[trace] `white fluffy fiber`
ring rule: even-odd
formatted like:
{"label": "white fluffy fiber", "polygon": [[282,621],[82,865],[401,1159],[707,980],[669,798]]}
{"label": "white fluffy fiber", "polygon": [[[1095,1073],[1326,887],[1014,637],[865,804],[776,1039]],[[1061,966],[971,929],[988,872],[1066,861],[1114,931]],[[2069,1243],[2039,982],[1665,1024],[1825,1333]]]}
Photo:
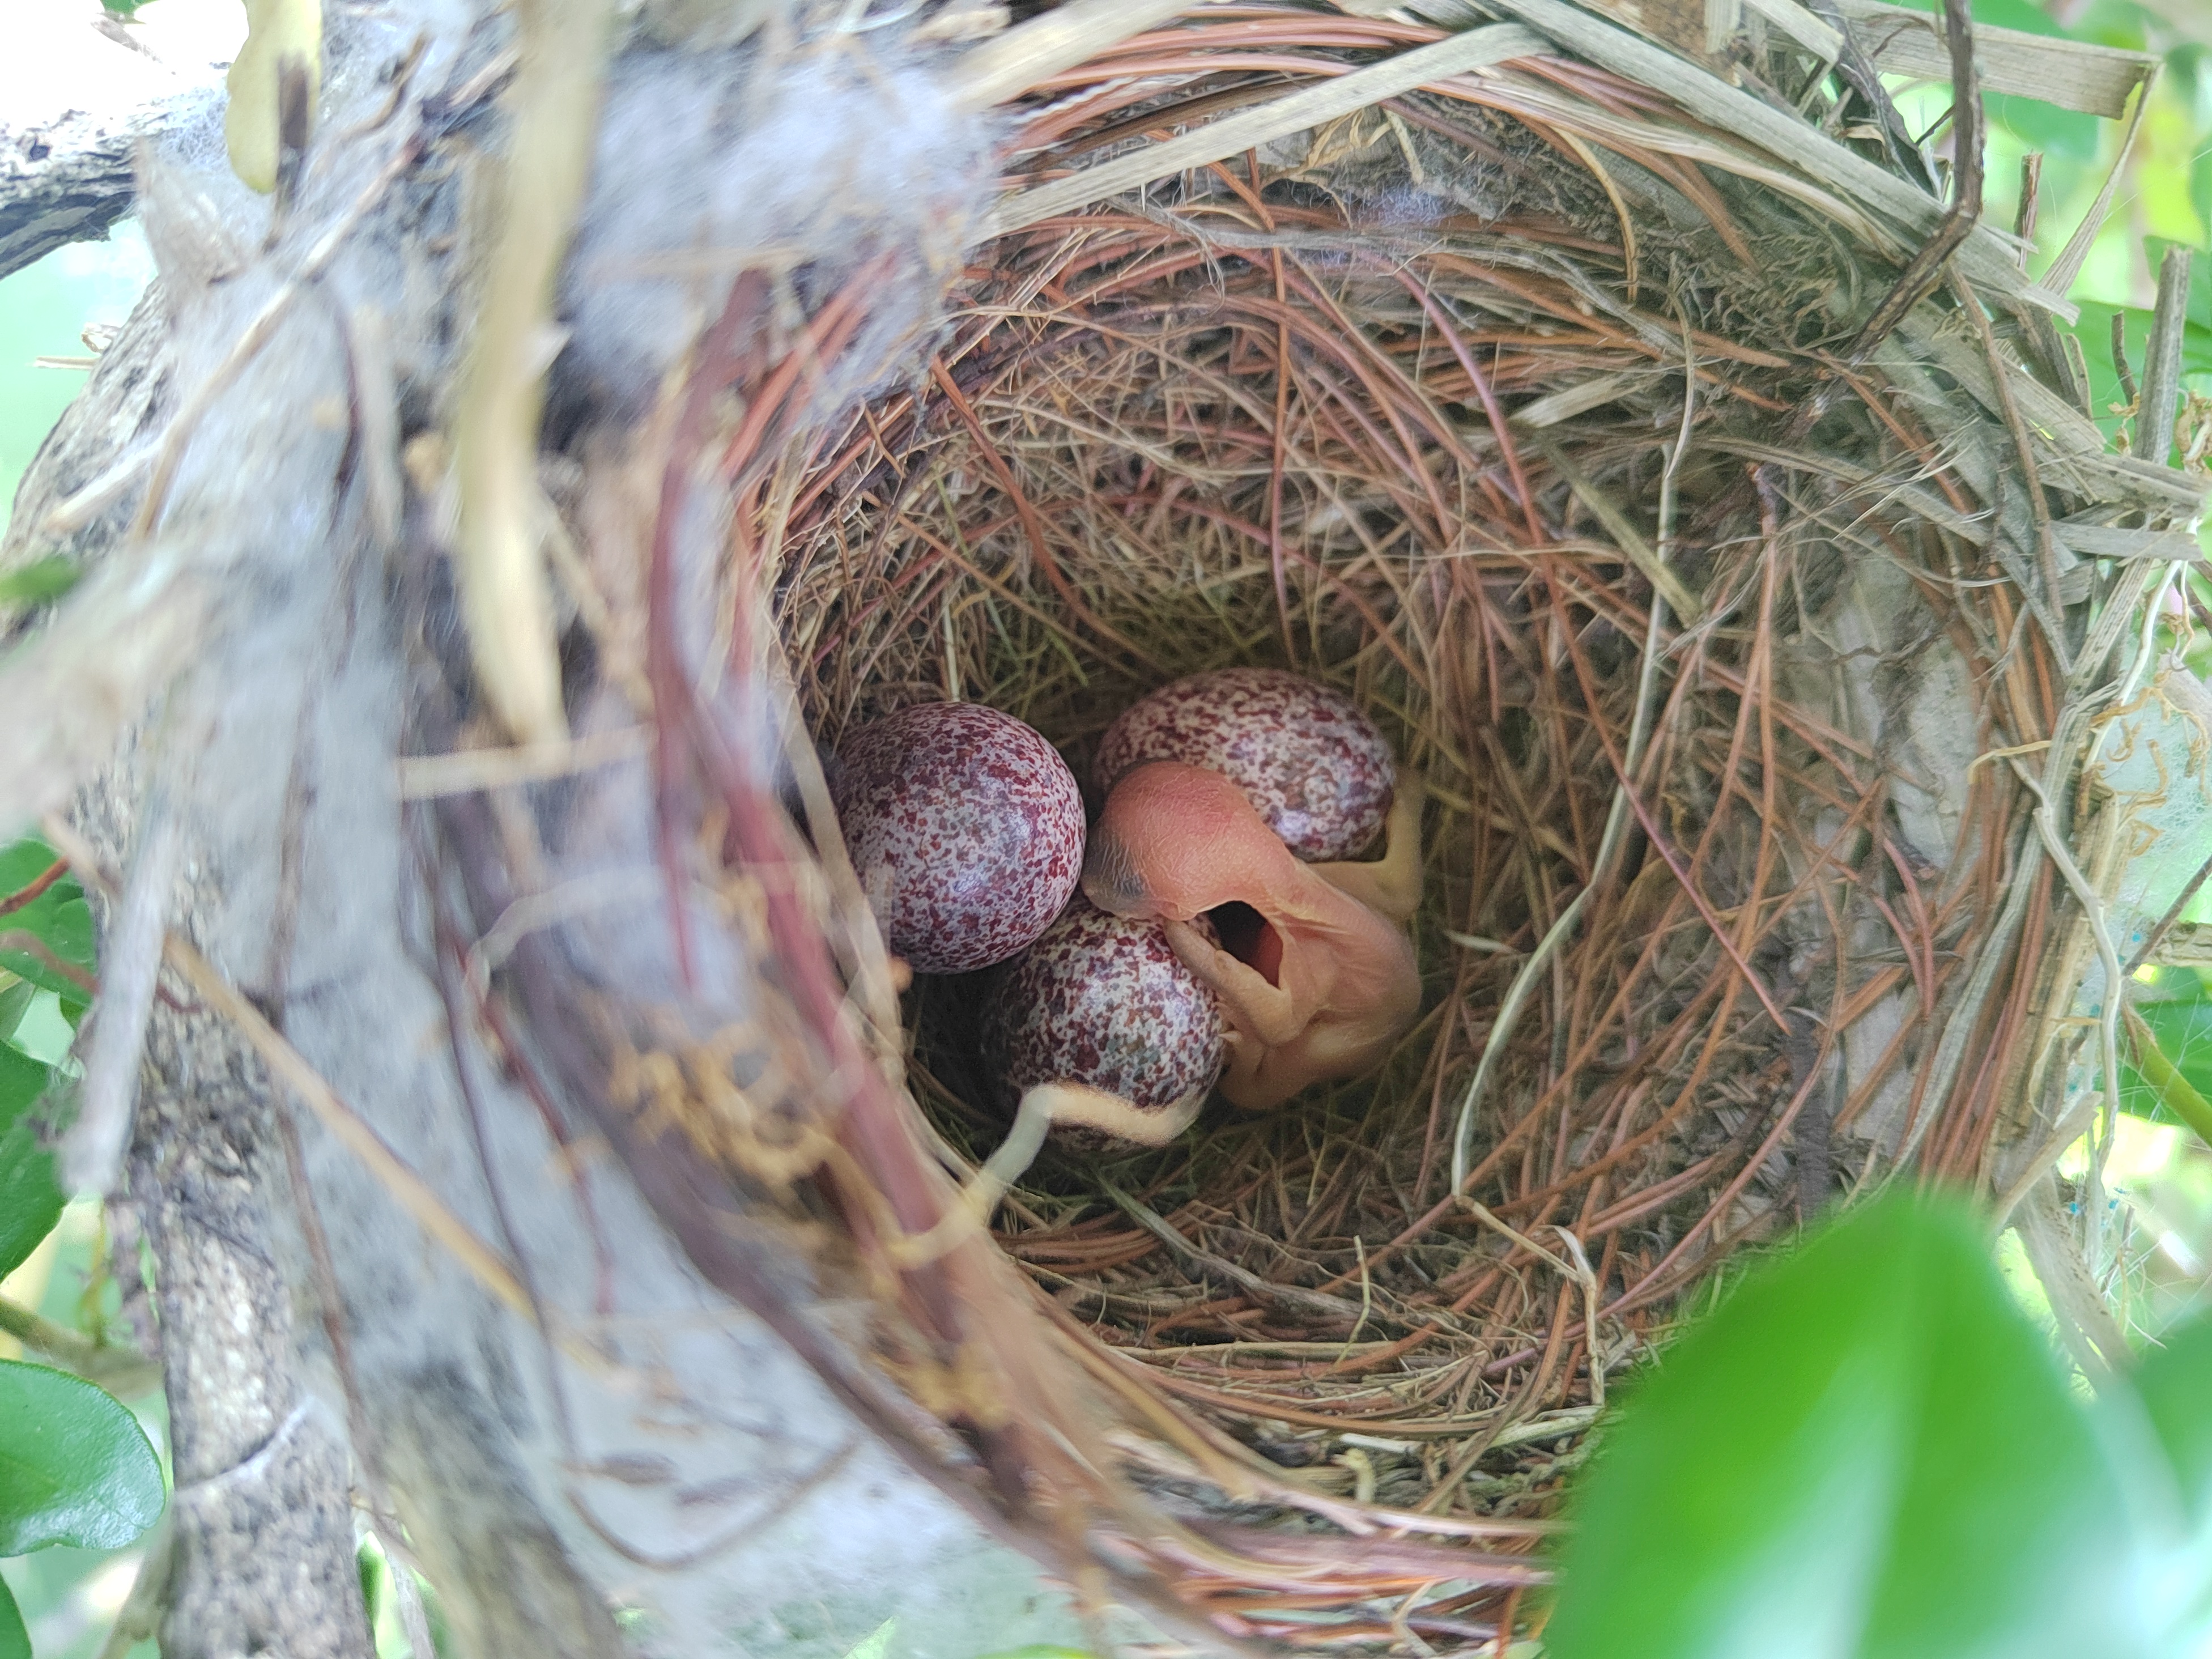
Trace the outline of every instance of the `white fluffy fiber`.
{"label": "white fluffy fiber", "polygon": [[568,369],[581,371],[595,392],[624,404],[649,395],[743,270],[785,278],[802,270],[836,272],[866,252],[903,246],[909,280],[875,295],[873,332],[883,341],[925,325],[994,178],[987,122],[957,106],[930,68],[883,61],[863,38],[843,35],[793,56],[760,46],[708,53],[676,51],[632,52],[617,67],[607,88],[591,195],[565,282],[562,312],[572,330]]}

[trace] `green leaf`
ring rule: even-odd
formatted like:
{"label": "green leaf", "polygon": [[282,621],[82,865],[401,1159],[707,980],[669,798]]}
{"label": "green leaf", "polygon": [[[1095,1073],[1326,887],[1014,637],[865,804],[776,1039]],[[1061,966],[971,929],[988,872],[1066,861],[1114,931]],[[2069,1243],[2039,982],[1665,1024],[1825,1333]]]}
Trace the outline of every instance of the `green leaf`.
{"label": "green leaf", "polygon": [[49,1068],[7,1045],[0,1043],[0,1279],[19,1266],[58,1222],[65,1201],[57,1182],[52,1157],[40,1141],[28,1109],[40,1098],[51,1076]]}
{"label": "green leaf", "polygon": [[165,1496],[158,1459],[135,1418],[111,1396],[88,1382],[46,1367],[0,1360],[0,1556],[16,1555],[55,1545],[112,1550],[131,1543],[161,1515]]}
{"label": "green leaf", "polygon": [[4,1580],[0,1580],[0,1659],[33,1659],[28,1635],[16,1603]]}
{"label": "green leaf", "polygon": [[[82,1000],[87,996],[84,983],[57,968],[50,957],[89,975],[96,966],[92,919],[81,887],[74,877],[64,876],[21,908],[0,915],[0,967],[40,988],[53,990],[65,1000]],[[0,848],[0,900],[22,893],[51,868],[56,857],[51,848],[37,840],[25,840]],[[44,947],[45,956],[6,938],[9,933],[27,935]]]}
{"label": "green leaf", "polygon": [[46,1085],[51,1068],[9,1045],[0,1043],[0,1128],[15,1123],[40,1096]]}
{"label": "green leaf", "polygon": [[378,1624],[380,1595],[384,1581],[385,1564],[380,1552],[365,1537],[356,1548],[356,1570],[369,1626],[373,1632]]}
{"label": "green leaf", "polygon": [[0,991],[0,1042],[14,1036],[39,988],[27,981],[19,981]]}
{"label": "green leaf", "polygon": [[[0,917],[0,968],[67,1000],[85,1000],[88,988],[83,980],[65,970],[72,967],[88,976],[94,970],[94,933],[89,908],[72,882],[64,894],[59,884],[24,909]],[[44,950],[34,949],[9,934],[30,935]]]}
{"label": "green leaf", "polygon": [[53,864],[57,856],[52,848],[41,841],[33,838],[0,845],[0,897],[9,896],[30,884]]}
{"label": "green leaf", "polygon": [[2189,1522],[2197,1527],[2212,1518],[2212,1319],[2200,1319],[2167,1334],[2160,1345],[2147,1351],[2133,1377],[2136,1389],[2162,1448],[2171,1463]]}
{"label": "green leaf", "polygon": [[2212,1002],[2193,1000],[2131,1004],[2124,1011],[2130,1042],[2122,1066],[2121,1109],[2157,1121],[2187,1123],[2212,1145],[2212,1126],[2192,1109],[2212,1099]]}
{"label": "green leaf", "polygon": [[0,574],[0,603],[33,604],[47,602],[63,596],[75,586],[82,573],[75,562],[64,556],[55,556],[37,560]]}
{"label": "green leaf", "polygon": [[[2139,387],[2154,313],[2146,308],[2118,307],[2087,301],[2081,302],[2080,319],[2071,328],[2080,340],[2089,374],[2091,409],[2095,420],[2109,437],[2118,429],[2122,418],[2112,410],[2125,401],[2111,350],[2112,319],[2123,317],[2128,362]],[[2212,374],[2212,315],[2197,316],[2200,276],[2212,279],[2212,258],[2200,257],[2192,270],[2191,313],[2183,333],[2182,368],[2185,377]]]}
{"label": "green leaf", "polygon": [[[2030,0],[1974,0],[1970,9],[1973,21],[2048,37],[2063,38],[2068,32]],[[1928,9],[1940,11],[1940,3]]]}
{"label": "green leaf", "polygon": [[1958,1210],[1899,1196],[1855,1212],[1790,1256],[1759,1266],[1711,1317],[1681,1337],[1612,1427],[1579,1495],[1558,1611],[1546,1634],[1552,1659],[2014,1659],[2095,1652],[2103,1659],[2142,1651],[2139,1613],[2116,1587],[2128,1541],[2120,1491],[2039,1334],[2014,1310],[1972,1220]]}
{"label": "green leaf", "polygon": [[2099,153],[2101,125],[2095,115],[2063,109],[2036,99],[2020,94],[2001,94],[1987,98],[1988,118],[2017,135],[2026,147],[2078,161],[2093,161]]}
{"label": "green leaf", "polygon": [[[2142,1356],[2133,1374],[2133,1395],[2142,1413],[2113,1437],[2116,1448],[2135,1448],[2144,1480],[2137,1488],[2148,1498],[2160,1485],[2179,1502],[2177,1513],[2154,1502],[2145,1506],[2142,1592],[2145,1601],[2166,1604],[2167,1653],[2203,1655],[2212,1626],[2212,1318],[2200,1318],[2170,1331]],[[2124,1412],[2126,1390],[2110,1390],[2100,1404],[2110,1413]],[[2178,1531],[2161,1528],[2157,1518],[2162,1511],[2179,1523]],[[2146,1446],[2139,1428],[2146,1423],[2151,1431],[2151,1446]],[[2162,1557],[2156,1543],[2164,1535]]]}

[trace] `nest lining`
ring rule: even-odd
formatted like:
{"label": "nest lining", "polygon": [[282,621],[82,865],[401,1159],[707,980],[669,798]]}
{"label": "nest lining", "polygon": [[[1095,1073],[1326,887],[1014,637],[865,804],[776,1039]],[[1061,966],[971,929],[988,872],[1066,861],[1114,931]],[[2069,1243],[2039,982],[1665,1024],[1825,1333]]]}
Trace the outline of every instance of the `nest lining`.
{"label": "nest lining", "polygon": [[[1302,151],[1214,168],[1151,199],[1047,224],[987,248],[956,296],[954,335],[921,390],[880,401],[761,493],[788,502],[773,550],[774,615],[818,739],[903,702],[965,696],[1020,714],[1084,763],[1108,720],[1175,675],[1241,661],[1291,667],[1346,689],[1383,725],[1409,778],[1425,779],[1429,880],[1417,932],[1428,1011],[1381,1073],[1253,1119],[1218,1109],[1175,1149],[1105,1168],[1049,1158],[1001,1212],[1001,1247],[1161,1392],[1287,1462],[1323,1462],[1343,1430],[1404,1443],[1323,1482],[1446,1514],[1511,1512],[1528,1498],[1476,1467],[1489,1447],[1548,1413],[1573,1427],[1593,1400],[1588,1291],[1606,1364],[1623,1364],[1673,1292],[1710,1268],[1717,1248],[1767,1235],[1828,1192],[1792,1131],[1826,1073],[1812,1027],[1841,1028],[1869,977],[1821,943],[1850,911],[1883,810],[1881,771],[1862,745],[1774,688],[1778,637],[1839,573],[1822,501],[1801,509],[1728,449],[1770,438],[1790,400],[1773,346],[1804,348],[1803,276],[1756,279],[1726,255],[1749,222],[1832,255],[1833,238],[1770,201],[1703,191],[1714,226],[1642,237],[1632,302],[1615,204],[1573,153],[1498,110],[1424,94],[1306,137]],[[1691,619],[1669,619],[1636,794],[1649,805],[1505,1047],[1473,1127],[1472,1207],[1447,1201],[1455,1115],[1516,969],[1592,880],[1637,708],[1653,580],[1606,526],[1623,514],[1657,531]],[[957,1018],[974,992],[956,981],[919,993],[914,1089],[956,1148],[979,1163],[1003,1135]],[[1115,79],[1040,122],[1063,157],[1189,118],[1182,107],[1114,108]],[[1382,45],[1346,20],[1272,12],[1279,46]],[[1702,381],[1665,526],[1657,499],[1683,415],[1685,327]],[[1249,82],[1216,54],[1177,95],[1210,108]],[[1893,471],[1874,422],[1843,418],[1820,436]],[[1833,1114],[1844,1127],[1883,1079],[1875,1073]],[[1809,1012],[1778,1030],[1762,1000]],[[1647,108],[1652,95],[1616,82],[1600,91]],[[1544,64],[1584,90],[1610,77]]]}

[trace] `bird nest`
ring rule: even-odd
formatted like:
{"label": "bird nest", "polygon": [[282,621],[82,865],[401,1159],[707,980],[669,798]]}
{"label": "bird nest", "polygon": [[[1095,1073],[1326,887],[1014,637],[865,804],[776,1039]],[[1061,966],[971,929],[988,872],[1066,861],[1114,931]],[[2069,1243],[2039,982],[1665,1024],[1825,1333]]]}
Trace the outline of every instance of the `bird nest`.
{"label": "bird nest", "polygon": [[[2039,1122],[2039,1032],[2067,1005],[2059,878],[2025,853],[2033,800],[2002,766],[1954,767],[1946,757],[2068,745],[2120,670],[2142,568],[2077,560],[2066,522],[2153,532],[2194,510],[2176,475],[2106,454],[2071,366],[2004,237],[1977,225],[1941,267],[1912,258],[1943,216],[1914,150],[1828,137],[1785,108],[1849,97],[1790,39],[1738,48],[1735,86],[1587,13],[1521,0],[1474,29],[1263,3],[1206,8],[1053,76],[1012,112],[1007,187],[951,287],[948,325],[921,366],[858,404],[816,398],[864,339],[882,263],[790,285],[741,276],[653,428],[635,615],[601,631],[607,683],[649,688],[663,863],[714,872],[722,920],[766,967],[750,1070],[684,1021],[576,994],[535,941],[510,966],[528,1020],[569,1085],[606,1102],[617,1146],[708,1274],[773,1319],[908,1455],[1098,1601],[1115,1593],[1216,1637],[1468,1652],[1526,1626],[1537,1540],[1607,1390],[1725,1256],[1900,1170],[1991,1189]],[[1060,746],[1079,774],[1114,715],[1171,678],[1236,663],[1280,665],[1341,688],[1380,724],[1423,796],[1422,1017],[1379,1073],[1250,1116],[1217,1105],[1176,1146],[1138,1157],[990,1164],[1006,1133],[963,1032],[972,985],[927,980],[901,992],[841,853],[811,746],[910,702],[967,698],[1017,714]],[[696,1176],[699,1153],[836,1283],[866,1295],[865,1367],[834,1353]],[[705,682],[678,612],[684,526],[707,522],[719,626]]]}

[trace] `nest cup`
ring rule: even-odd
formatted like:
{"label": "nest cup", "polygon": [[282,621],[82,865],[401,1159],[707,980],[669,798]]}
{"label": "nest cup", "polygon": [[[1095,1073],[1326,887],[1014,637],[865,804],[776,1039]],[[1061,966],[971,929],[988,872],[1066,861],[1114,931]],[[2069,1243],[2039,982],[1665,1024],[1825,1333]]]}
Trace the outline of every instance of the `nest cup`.
{"label": "nest cup", "polygon": [[[965,698],[1018,714],[1060,745],[1080,778],[1114,715],[1172,678],[1238,663],[1287,667],[1344,690],[1379,723],[1424,804],[1423,1016],[1380,1072],[1255,1116],[1216,1106],[1175,1146],[1116,1162],[1046,1155],[994,1211],[994,1244],[1018,1268],[964,1280],[977,1328],[1010,1321],[1069,1354],[1106,1419],[1143,1425],[1136,1490],[1212,1548],[1151,1559],[1154,1586],[1242,1635],[1473,1647],[1516,1627],[1534,1543],[1606,1389],[1719,1260],[1895,1168],[2000,1187],[2048,1076],[2031,1067],[2063,936],[2048,867],[2010,904],[2031,800],[2002,773],[1950,757],[2042,743],[2127,666],[2117,646],[2136,574],[2077,562],[2042,530],[2053,512],[2179,521],[2185,494],[2109,460],[2022,277],[1972,242],[1950,283],[1869,330],[1936,211],[1899,220],[1675,102],[1667,82],[1504,24],[1469,33],[1328,11],[1252,5],[1212,9],[1128,41],[1036,88],[1012,131],[1012,185],[952,290],[949,329],[916,374],[796,433],[759,414],[852,337],[869,275],[816,307],[807,335],[751,379],[753,404],[724,461],[757,632],[776,636],[817,742],[912,702]],[[954,1168],[984,1164],[1006,1134],[960,1024],[972,984],[924,981],[908,998],[907,1087]],[[1449,40],[1462,57],[1334,112],[1271,106]],[[1740,76],[1800,91],[1814,60],[1779,35],[1736,48]],[[1154,149],[1242,120],[1205,155],[1146,168]],[[974,1398],[920,1390],[947,1422],[988,1421]]]}

